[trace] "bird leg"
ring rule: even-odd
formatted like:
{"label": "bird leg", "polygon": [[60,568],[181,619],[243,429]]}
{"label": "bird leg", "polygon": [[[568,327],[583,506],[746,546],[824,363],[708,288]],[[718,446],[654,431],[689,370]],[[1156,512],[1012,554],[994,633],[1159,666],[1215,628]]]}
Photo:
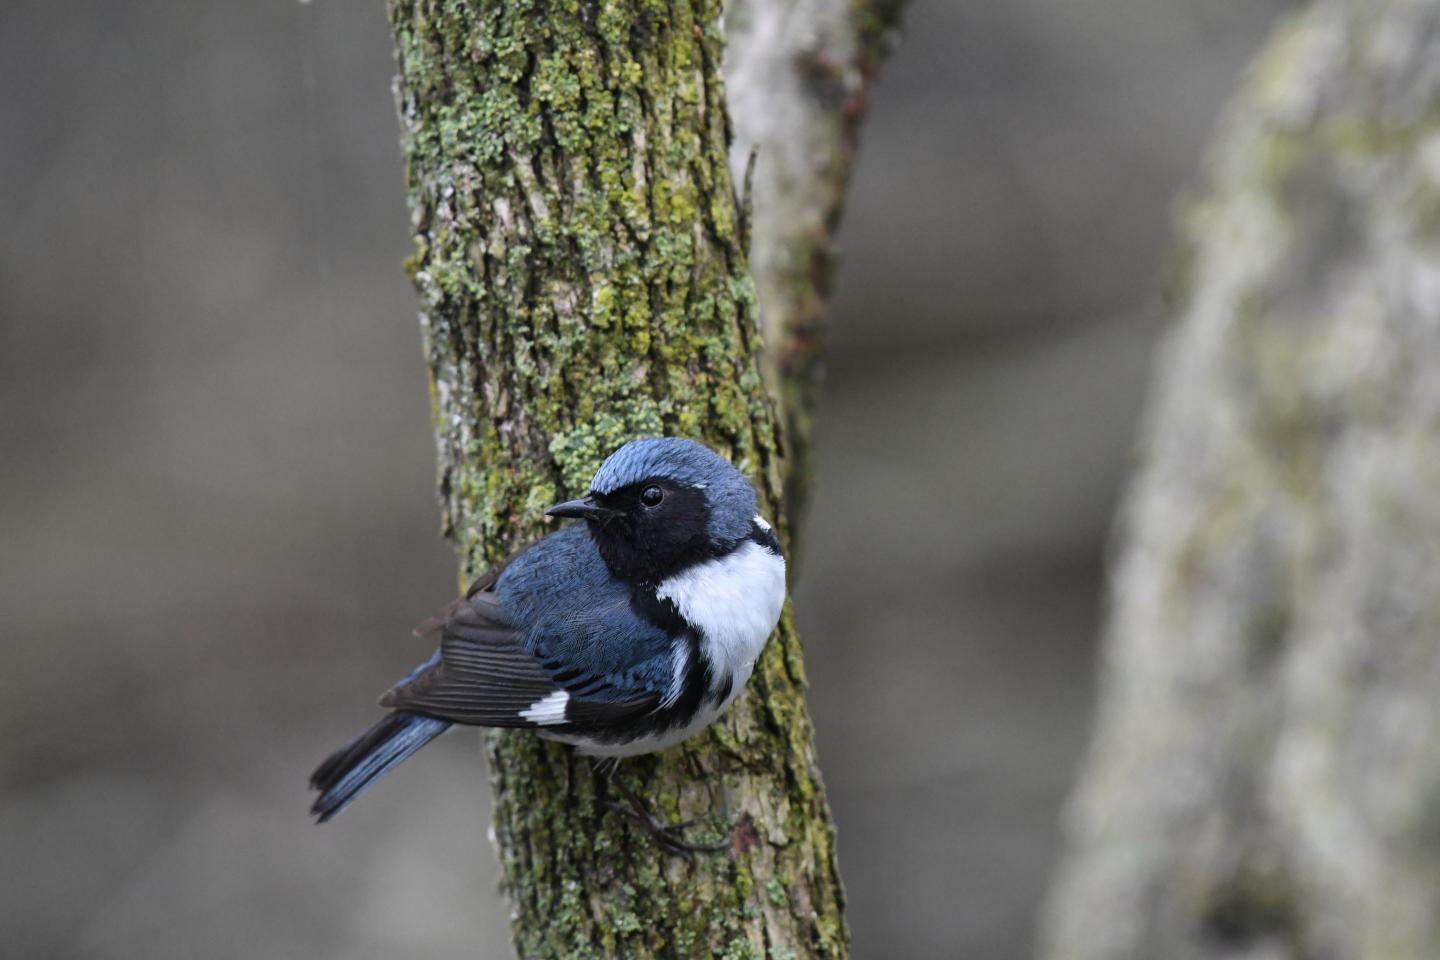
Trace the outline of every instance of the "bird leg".
{"label": "bird leg", "polygon": [[[601,774],[602,795],[597,802],[604,808],[627,818],[643,829],[663,848],[672,853],[689,857],[697,853],[712,853],[722,851],[730,845],[728,841],[706,844],[689,843],[680,838],[679,833],[699,822],[700,818],[693,818],[676,823],[669,823],[652,814],[644,802],[629,785],[614,775],[620,758],[609,757],[597,760],[594,765],[596,772]],[[613,786],[627,802],[622,804],[604,795],[608,786]]]}

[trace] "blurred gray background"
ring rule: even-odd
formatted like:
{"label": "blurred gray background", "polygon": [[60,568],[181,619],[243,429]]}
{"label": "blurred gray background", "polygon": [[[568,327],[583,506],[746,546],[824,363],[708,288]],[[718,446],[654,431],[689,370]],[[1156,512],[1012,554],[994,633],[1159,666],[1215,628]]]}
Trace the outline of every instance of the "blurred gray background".
{"label": "blurred gray background", "polygon": [[[315,762],[373,718],[372,696],[425,652],[408,627],[454,593],[453,555],[437,535],[433,458],[414,301],[399,265],[409,246],[382,4],[7,0],[0,43],[0,606],[6,646],[0,696],[0,914],[5,955],[20,958],[490,958],[510,955],[486,831],[488,794],[473,734],[444,738],[324,830],[309,824],[304,779]],[[1284,4],[1279,0],[921,0],[876,95],[846,220],[815,495],[797,601],[826,776],[838,818],[857,957],[1024,957],[1055,848],[1057,816],[1086,734],[1105,542],[1146,380],[1171,207],[1241,69]]]}

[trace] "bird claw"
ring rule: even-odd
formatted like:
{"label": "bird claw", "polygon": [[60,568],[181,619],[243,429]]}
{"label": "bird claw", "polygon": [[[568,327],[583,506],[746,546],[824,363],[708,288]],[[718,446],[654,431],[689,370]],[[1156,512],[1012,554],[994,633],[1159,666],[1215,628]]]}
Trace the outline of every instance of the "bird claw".
{"label": "bird claw", "polygon": [[693,843],[680,838],[679,833],[701,822],[703,818],[697,817],[673,823],[664,821],[643,809],[609,800],[602,800],[601,805],[606,809],[625,817],[647,832],[661,847],[674,854],[689,857],[697,853],[716,853],[728,848],[730,842],[722,840],[714,843]]}
{"label": "bird claw", "polygon": [[[618,759],[608,758],[595,762],[596,771],[601,774],[601,792],[596,800],[602,808],[625,817],[647,832],[661,847],[671,853],[691,858],[697,853],[718,853],[730,847],[728,839],[708,844],[692,843],[684,840],[677,834],[703,821],[704,817],[695,817],[673,823],[665,821],[652,814],[640,796],[622,780],[615,777]],[[614,786],[625,799],[625,803],[619,803],[606,795],[608,786]]]}

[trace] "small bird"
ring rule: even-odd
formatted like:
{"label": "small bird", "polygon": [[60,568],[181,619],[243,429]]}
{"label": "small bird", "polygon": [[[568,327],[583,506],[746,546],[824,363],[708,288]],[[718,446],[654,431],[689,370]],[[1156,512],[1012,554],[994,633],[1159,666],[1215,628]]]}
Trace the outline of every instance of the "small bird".
{"label": "small bird", "polygon": [[631,441],[614,452],[595,473],[587,496],[551,507],[547,516],[579,519],[516,554],[472,585],[466,594],[416,629],[421,634],[440,632],[439,649],[379,699],[392,712],[319,766],[309,783],[320,792],[310,811],[323,823],[348,805],[366,787],[453,725],[530,728],[596,759],[597,769],[625,795],[630,808],[603,801],[636,821],[666,847],[683,853],[705,848],[683,842],[674,833],[685,826],[659,821],[623,781],[611,781],[620,758],[661,750],[700,732],[725,711],[742,690],[781,612],[786,593],[785,560],[772,528],[757,512],[755,491],[742,474],[714,451],[689,439],[663,438]]}

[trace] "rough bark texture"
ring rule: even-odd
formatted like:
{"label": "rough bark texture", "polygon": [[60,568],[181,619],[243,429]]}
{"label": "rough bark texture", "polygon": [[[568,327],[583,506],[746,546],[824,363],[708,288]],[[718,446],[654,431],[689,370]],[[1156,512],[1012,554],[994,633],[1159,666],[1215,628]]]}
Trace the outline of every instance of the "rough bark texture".
{"label": "rough bark texture", "polygon": [[733,182],[751,184],[749,259],[756,282],[765,347],[761,363],[767,381],[780,404],[787,438],[785,485],[787,513],[797,524],[810,484],[809,456],[812,415],[822,371],[826,306],[837,256],[833,241],[869,95],[897,26],[901,0],[732,0],[725,7],[725,26],[729,42],[724,71],[735,135],[730,155]]}
{"label": "rough bark texture", "polygon": [[1164,355],[1139,478],[1129,498],[1105,647],[1100,725],[1069,825],[1072,850],[1054,896],[1043,954],[1053,960],[1140,958],[1440,958],[1440,539],[1440,4],[1415,0],[1331,0],[1282,25],[1221,130],[1203,195],[1183,213],[1177,330]]}
{"label": "rough bark texture", "polygon": [[[547,531],[543,507],[584,491],[599,460],[630,437],[668,433],[695,437],[726,453],[756,481],[764,511],[780,519],[783,472],[773,408],[761,382],[756,304],[729,174],[719,3],[392,0],[390,8],[400,66],[398,92],[417,251],[409,265],[421,298],[426,353],[432,373],[446,531],[459,542],[467,576],[499,560],[509,549]],[[713,731],[661,756],[626,761],[620,771],[670,818],[705,817],[691,839],[729,838],[729,852],[692,861],[662,854],[650,839],[594,805],[596,782],[587,761],[525,733],[486,737],[495,793],[494,829],[520,957],[839,957],[848,952],[833,830],[815,759],[798,641],[788,611],[744,695]]]}

